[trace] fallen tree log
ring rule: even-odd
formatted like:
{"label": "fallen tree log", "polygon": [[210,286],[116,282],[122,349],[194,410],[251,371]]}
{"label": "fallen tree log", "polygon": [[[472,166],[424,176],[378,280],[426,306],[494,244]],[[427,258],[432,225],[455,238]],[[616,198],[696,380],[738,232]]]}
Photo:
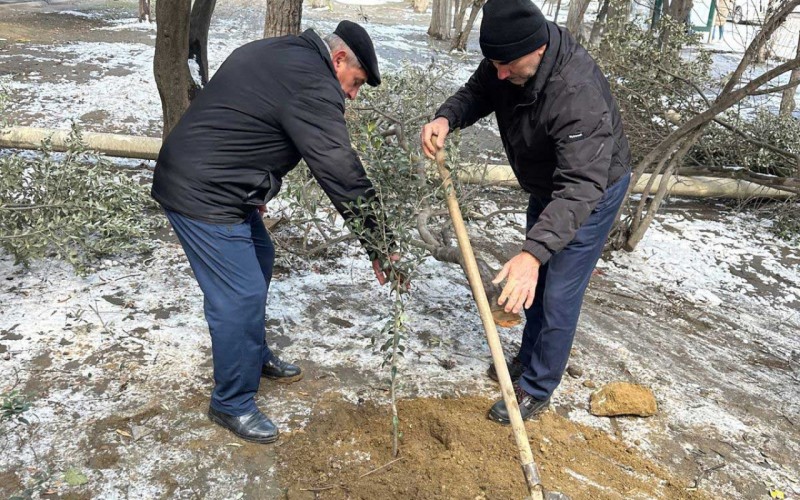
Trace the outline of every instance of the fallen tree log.
{"label": "fallen tree log", "polygon": [[[756,198],[789,199],[798,195],[798,190],[792,185],[787,185],[785,180],[760,180],[752,177],[748,179],[710,176],[689,176],[673,175],[669,180],[668,193],[673,196],[745,199]],[[161,138],[131,136],[127,135],[83,132],[82,137],[87,147],[109,156],[150,160],[156,160],[161,144]],[[8,127],[0,130],[0,148],[27,149],[38,149],[45,139],[50,138],[52,149],[56,151],[66,151],[69,130],[62,130],[28,127]],[[465,164],[459,167],[455,175],[464,183],[517,186],[517,181],[509,165],[497,164],[483,165]],[[650,174],[644,173],[633,189],[633,193],[641,193],[650,179]],[[661,178],[660,174],[654,182],[660,183]]]}
{"label": "fallen tree log", "polygon": [[[751,180],[729,177],[671,175],[667,189],[670,196],[710,198],[728,198],[741,200],[755,198],[787,199],[798,196],[799,192],[790,185],[781,185],[782,181],[762,181],[755,179]],[[509,165],[462,165],[462,169],[458,174],[458,178],[464,182],[471,183],[482,183],[494,185],[518,186],[517,180]],[[633,193],[642,193],[650,178],[651,174],[644,173],[633,188]],[[660,185],[662,177],[659,173],[654,181],[654,185]]]}
{"label": "fallen tree log", "polygon": [[[82,132],[81,135],[84,143],[88,149],[100,152],[108,156],[149,160],[156,160],[161,146],[161,138],[156,138],[125,135],[88,132]],[[27,149],[39,149],[43,141],[49,138],[53,151],[66,151],[68,147],[67,140],[70,134],[70,130],[63,130],[27,127],[11,127],[0,129],[0,148]]]}

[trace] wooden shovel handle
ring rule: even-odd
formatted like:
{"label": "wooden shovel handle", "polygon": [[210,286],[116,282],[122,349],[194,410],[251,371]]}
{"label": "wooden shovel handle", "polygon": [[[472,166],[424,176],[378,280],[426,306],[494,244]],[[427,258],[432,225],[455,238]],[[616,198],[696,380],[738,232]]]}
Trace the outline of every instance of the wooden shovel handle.
{"label": "wooden shovel handle", "polygon": [[527,436],[500,341],[472,248],[453,186],[451,175],[445,165],[445,155],[443,149],[436,152],[436,162],[443,183],[447,204],[465,266],[467,277],[473,293],[484,328],[503,396],[509,415],[513,432],[518,448],[522,466],[529,492],[533,500],[543,500],[543,489]]}

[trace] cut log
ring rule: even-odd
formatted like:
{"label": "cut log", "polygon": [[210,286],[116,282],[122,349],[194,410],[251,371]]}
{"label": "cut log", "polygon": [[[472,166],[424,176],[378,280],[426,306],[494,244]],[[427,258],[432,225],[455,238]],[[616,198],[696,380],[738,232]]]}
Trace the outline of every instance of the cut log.
{"label": "cut log", "polygon": [[[795,192],[777,187],[770,187],[743,179],[708,176],[690,176],[672,175],[669,180],[668,193],[672,196],[687,197],[745,199],[756,197],[778,199],[786,199],[798,196]],[[460,181],[468,183],[482,183],[492,185],[518,186],[517,180],[509,165],[463,165],[457,174]],[[633,188],[633,193],[641,193],[650,179],[650,174],[644,173]],[[654,183],[657,187],[662,179],[659,174]]]}
{"label": "cut log", "polygon": [[[94,150],[109,156],[150,160],[156,160],[162,143],[160,138],[133,136],[127,135],[86,132],[81,132],[82,138],[88,149]],[[27,127],[13,127],[0,129],[0,148],[29,149],[39,149],[43,141],[49,137],[54,151],[64,151],[68,149],[67,140],[70,134],[70,130],[63,130]]]}
{"label": "cut log", "polygon": [[[707,176],[673,176],[669,180],[668,192],[670,196],[745,199],[757,197],[776,199],[787,199],[798,196],[795,191],[787,189],[780,189],[778,178],[772,187],[742,179]],[[95,150],[109,156],[150,160],[156,160],[161,144],[161,138],[131,136],[127,135],[83,132],[82,137],[88,149]],[[27,127],[12,127],[0,129],[0,148],[27,149],[38,149],[44,139],[50,137],[53,151],[65,151],[67,147],[66,140],[69,135],[69,130],[63,130]],[[510,166],[501,164],[486,165],[462,164],[456,173],[461,182],[477,184],[519,186]],[[633,193],[641,193],[650,178],[649,174],[643,174],[633,189]],[[656,180],[655,186],[660,180],[660,176]]]}

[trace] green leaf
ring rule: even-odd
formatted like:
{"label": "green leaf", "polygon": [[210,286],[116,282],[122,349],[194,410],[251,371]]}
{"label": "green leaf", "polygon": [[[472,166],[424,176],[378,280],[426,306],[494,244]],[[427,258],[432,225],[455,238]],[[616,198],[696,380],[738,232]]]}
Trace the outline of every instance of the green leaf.
{"label": "green leaf", "polygon": [[81,472],[78,469],[72,468],[65,471],[64,478],[65,482],[71,486],[80,486],[88,483],[88,478]]}

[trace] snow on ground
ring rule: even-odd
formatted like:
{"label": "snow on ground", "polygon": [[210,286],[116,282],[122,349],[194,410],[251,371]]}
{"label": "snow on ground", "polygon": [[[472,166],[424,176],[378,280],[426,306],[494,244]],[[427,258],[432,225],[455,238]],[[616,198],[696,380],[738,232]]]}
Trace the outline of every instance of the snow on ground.
{"label": "snow on ground", "polygon": [[[652,387],[661,406],[659,415],[650,419],[600,419],[585,412],[589,389],[567,376],[553,399],[556,408],[565,408],[571,419],[616,433],[628,442],[642,441],[642,449],[675,466],[711,449],[735,445],[736,452],[726,451],[727,473],[741,478],[731,485],[724,476],[707,478],[714,490],[738,497],[743,487],[765,479],[789,492],[797,488],[798,467],[777,456],[792,457],[800,453],[800,439],[781,419],[798,421],[796,370],[791,365],[798,354],[800,323],[798,300],[779,302],[780,297],[798,296],[800,256],[796,248],[769,236],[760,222],[735,213],[710,220],[670,213],[653,226],[636,253],[616,253],[603,262],[591,286],[572,361],[598,383],[628,379]],[[104,261],[94,273],[82,278],[58,262],[42,261],[25,270],[6,257],[0,261],[0,303],[4,312],[0,320],[1,370],[31,389],[45,372],[55,385],[29,412],[40,434],[50,437],[30,443],[19,456],[0,458],[0,465],[26,464],[54,449],[79,454],[91,439],[90,428],[65,417],[65,410],[102,420],[160,403],[162,394],[172,394],[170,400],[196,399],[201,412],[210,388],[209,339],[202,313],[202,297],[179,247],[171,238],[143,261],[134,258]],[[382,368],[381,329],[390,309],[387,290],[378,286],[360,249],[350,246],[342,257],[286,273],[293,263],[285,252],[279,252],[279,270],[272,284],[267,314],[270,343],[287,359],[301,360],[329,381],[326,390],[339,392],[348,400],[385,399],[386,368]],[[496,395],[496,388],[484,375],[489,351],[462,272],[457,267],[428,260],[415,279],[408,312],[410,330],[407,355],[400,371],[402,397],[471,394]],[[312,409],[305,401],[272,392],[256,398],[284,432],[302,427]],[[132,490],[148,497],[146,484],[136,478],[149,478],[147,460],[131,471],[95,471],[93,482],[114,489],[120,480],[128,481]],[[514,218],[489,230],[493,241],[513,241],[521,237]],[[509,354],[515,352],[522,326],[500,331]],[[166,460],[182,460],[175,450],[153,443],[153,454],[163,448]],[[621,297],[634,297],[639,309],[612,306]],[[719,301],[695,301],[699,290]],[[496,208],[488,201],[482,209]]]}
{"label": "snow on ground", "polygon": [[[0,84],[11,93],[10,113],[20,124],[66,129],[72,121],[85,122],[88,130],[119,132],[157,136],[160,125],[161,106],[156,85],[152,77],[152,62],[154,49],[152,43],[94,42],[67,42],[53,45],[28,44],[16,54],[0,53],[0,62],[23,60],[29,69],[39,65],[55,65],[64,69],[56,77],[43,79],[41,71],[29,70],[21,74],[0,74]],[[446,76],[454,87],[466,81],[479,61],[476,38],[471,41],[472,53],[466,56],[443,54],[433,50],[426,32],[427,28],[421,21],[427,14],[416,14],[409,10],[403,13],[410,24],[389,25],[359,20],[372,34],[383,72],[397,71],[407,64],[428,64],[432,58],[454,65],[454,71]],[[240,17],[213,17],[210,31],[208,52],[211,75],[235,48],[260,37],[260,25],[254,23],[246,10],[235,15]],[[94,29],[103,30],[145,32],[155,36],[155,24],[139,23],[135,18],[109,19],[108,24]],[[339,21],[307,9],[303,20],[304,28],[313,28],[322,34],[332,32]],[[78,64],[92,69],[84,71],[75,69]],[[468,64],[454,64],[467,58]]]}
{"label": "snow on ground", "polygon": [[[678,468],[696,462],[711,470],[723,456],[727,467],[710,471],[703,479],[728,498],[754,498],[766,484],[800,495],[796,457],[800,454],[797,361],[800,357],[800,251],[770,235],[764,223],[744,214],[705,215],[687,211],[659,216],[635,253],[618,253],[603,261],[588,294],[572,360],[599,384],[623,378],[653,387],[662,413],[650,419],[598,419],[585,412],[590,391],[581,379],[566,378],[554,398],[554,405],[574,420],[603,428]],[[0,469],[28,465],[57,449],[66,467],[91,444],[91,430],[68,415],[87,414],[100,421],[160,403],[152,395],[171,394],[192,402],[194,412],[202,412],[210,387],[209,340],[202,314],[202,298],[178,245],[169,238],[149,258],[109,260],[85,278],[58,262],[40,261],[26,271],[4,256],[0,261],[0,391],[17,380],[32,392],[43,375],[54,385],[30,410],[39,436],[14,456],[2,455]],[[361,251],[352,248],[336,261],[275,276],[268,306],[270,338],[287,359],[305,360],[333,390],[350,400],[385,398],[380,329],[388,313],[387,291],[377,286]],[[103,113],[103,118],[86,117],[98,130],[158,134],[161,107],[152,77],[152,46],[145,43],[75,42],[44,46],[29,45],[15,57],[34,64],[60,66],[63,77],[42,81],[42,68],[0,78],[15,94],[11,115],[39,126],[62,127],[91,113]],[[407,361],[401,372],[403,396],[472,393],[496,394],[496,388],[483,376],[489,353],[462,272],[456,267],[427,260],[414,284]],[[402,26],[365,23],[375,39],[382,65],[396,69],[402,60],[456,59],[431,50],[420,15],[405,12]],[[160,495],[149,482],[152,466],[144,459],[133,470],[99,469],[92,482],[104,485],[103,497]],[[234,48],[257,37],[260,26],[246,20],[214,19],[209,50],[212,72]],[[312,408],[289,393],[272,391],[257,400],[284,431],[302,426]],[[491,233],[494,242],[511,245],[521,237],[522,216],[509,215]],[[153,454],[168,463],[185,461],[179,450],[139,436]],[[154,26],[121,18],[103,29],[153,32]],[[474,51],[451,79],[454,85],[464,81],[479,57]],[[500,331],[509,354],[513,354],[521,332],[521,326]],[[305,14],[304,24],[332,32],[336,21]],[[222,484],[242,481],[241,477],[221,476],[214,496],[231,496]],[[495,201],[480,202],[484,213],[501,208]],[[735,54],[715,54],[716,61],[731,61]],[[285,269],[293,266],[284,253],[279,259]],[[186,446],[199,437],[187,431]],[[0,52],[0,63],[13,57]]]}

